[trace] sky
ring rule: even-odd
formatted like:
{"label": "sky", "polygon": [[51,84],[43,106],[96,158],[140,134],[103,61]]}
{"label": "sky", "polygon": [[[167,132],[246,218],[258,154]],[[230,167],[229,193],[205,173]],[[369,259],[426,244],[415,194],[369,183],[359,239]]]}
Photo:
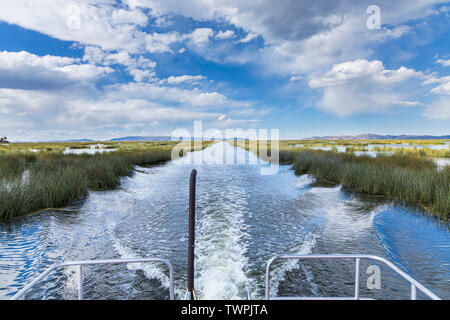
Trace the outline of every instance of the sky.
{"label": "sky", "polygon": [[303,1],[283,0],[184,0],[2,0],[0,4],[0,135],[15,141],[43,141],[87,138],[101,140],[133,135],[146,136],[170,136],[173,130],[183,128],[193,132],[194,121],[203,121],[203,129],[279,129],[282,140],[328,135],[355,135],[365,133],[450,135],[450,2],[430,0],[307,0]]}

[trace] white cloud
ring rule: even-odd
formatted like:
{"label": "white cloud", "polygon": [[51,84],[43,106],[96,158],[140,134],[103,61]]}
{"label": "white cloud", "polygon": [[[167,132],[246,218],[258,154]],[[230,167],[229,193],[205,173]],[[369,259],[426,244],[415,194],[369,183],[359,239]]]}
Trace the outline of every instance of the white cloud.
{"label": "white cloud", "polygon": [[146,42],[146,48],[148,52],[155,53],[172,53],[171,45],[181,40],[180,36],[174,32],[165,33],[164,34],[156,33],[150,34],[145,36]]}
{"label": "white cloud", "polygon": [[429,119],[434,120],[450,120],[450,99],[448,98],[442,98],[428,105],[425,110],[423,114],[423,116]]}
{"label": "white cloud", "polygon": [[122,134],[128,129],[132,134],[136,128],[145,127],[154,127],[156,123],[163,123],[166,130],[172,126],[177,128],[180,122],[190,123],[195,120],[216,121],[227,109],[245,107],[250,105],[232,100],[218,92],[195,89],[189,90],[170,86],[158,85],[154,83],[130,83],[106,86],[103,90],[96,90],[65,88],[55,91],[8,89],[0,89],[0,109],[2,128],[5,134],[20,139],[19,129],[29,133],[38,132],[44,128],[51,128],[54,134],[61,134],[50,138],[67,138],[67,134],[75,128],[86,136],[105,136],[105,128],[110,128]]}
{"label": "white cloud", "polygon": [[181,88],[174,86],[167,86],[154,83],[130,83],[126,84],[120,84],[108,86],[106,89],[106,93],[108,97],[116,99],[121,99],[121,97],[132,97],[138,99],[144,99],[150,101],[155,101],[167,104],[178,105],[182,107],[188,107],[215,110],[226,108],[241,107],[246,107],[250,105],[248,102],[235,101],[218,92],[212,91],[204,91],[197,88],[191,89]]}
{"label": "white cloud", "polygon": [[410,79],[423,79],[424,75],[414,70],[402,67],[397,70],[386,70],[381,61],[369,61],[361,59],[334,65],[331,70],[322,75],[313,75],[308,83],[311,88],[322,90],[323,95],[318,104],[319,108],[338,115],[343,116],[360,113],[367,113],[382,112],[394,107],[404,107],[421,105],[418,102],[409,100],[410,94],[407,92],[411,89],[405,87],[405,82]]}
{"label": "white cloud", "polygon": [[234,37],[235,33],[233,32],[235,31],[229,30],[225,31],[220,31],[216,34],[215,38],[218,39],[228,39]]}
{"label": "white cloud", "polygon": [[139,82],[153,80],[156,78],[156,73],[153,71],[149,70],[133,69],[129,69],[129,73],[133,76],[134,80],[134,81]]}
{"label": "white cloud", "polygon": [[246,37],[239,40],[238,43],[247,43],[251,41],[257,37],[258,35],[254,33],[249,33]]}
{"label": "white cloud", "polygon": [[[282,0],[278,1],[266,0],[248,2],[236,0],[194,0],[183,2],[176,0],[122,0],[130,7],[118,8],[110,0],[42,0],[38,1],[16,0],[1,5],[0,20],[15,24],[47,34],[62,40],[77,41],[83,44],[99,46],[104,50],[125,50],[130,53],[141,53],[145,51],[161,53],[172,53],[171,44],[189,37],[195,45],[205,45],[214,34],[210,28],[199,28],[190,35],[184,36],[175,33],[161,34],[148,34],[141,30],[149,21],[141,8],[151,8],[150,14],[157,19],[168,20],[166,14],[176,13],[202,21],[225,21],[245,31],[248,35],[239,41],[246,44],[260,34],[267,43],[261,57],[255,57],[254,61],[260,61],[276,72],[310,71],[318,68],[327,68],[337,61],[346,61],[369,56],[371,52],[365,47],[373,41],[383,41],[390,38],[397,38],[409,31],[409,27],[399,25],[411,19],[425,16],[433,13],[429,6],[443,1],[436,0],[398,1],[381,0],[377,3],[382,9],[382,22],[396,27],[375,31],[367,30],[365,24],[367,3],[355,0],[301,1]],[[79,6],[81,28],[74,30],[66,26],[70,15],[64,8]],[[231,35],[232,31],[228,30],[215,35],[219,38]],[[198,52],[208,55],[208,51]]]}
{"label": "white cloud", "polygon": [[445,94],[450,95],[450,79],[447,79],[447,81],[442,83],[442,84],[437,87],[432,89],[431,91],[432,93],[441,94]]}
{"label": "white cloud", "polygon": [[15,1],[3,1],[0,13],[0,20],[49,35],[62,40],[75,41],[87,45],[93,45],[98,46],[105,50],[126,50],[130,52],[142,52],[145,48],[145,34],[139,28],[147,23],[147,18],[144,13],[137,9],[130,11],[114,7],[111,1],[77,0],[43,0],[37,1],[17,0]]}
{"label": "white cloud", "polygon": [[148,22],[148,18],[144,13],[139,10],[133,10],[129,11],[121,9],[117,10],[113,11],[112,19],[113,23],[118,24],[135,24],[139,26],[145,26]]}
{"label": "white cloud", "polygon": [[24,51],[18,52],[10,52],[4,51],[0,53],[0,88],[7,88],[34,89],[52,89],[91,81],[103,76],[114,71],[110,68],[104,67],[99,67],[89,64],[80,64],[78,60],[71,58],[46,55],[41,57]]}
{"label": "white cloud", "polygon": [[439,86],[435,87],[431,90],[432,93],[437,94],[445,94],[450,95],[450,76],[445,76],[447,77],[430,77],[423,83],[424,85],[433,84],[439,84]]}
{"label": "white cloud", "polygon": [[127,70],[134,78],[134,80],[138,82],[156,79],[156,74],[154,70],[156,66],[156,62],[150,60],[140,55],[133,57],[127,52],[122,50],[115,53],[109,53],[97,47],[89,47],[91,46],[85,48],[85,54],[82,61],[88,61],[92,63],[110,66],[120,65],[125,66]]}
{"label": "white cloud", "polygon": [[190,75],[183,75],[181,76],[171,76],[165,81],[169,84],[175,84],[177,85],[183,83],[197,83],[206,79],[207,78],[201,75],[194,76]]}
{"label": "white cloud", "polygon": [[450,58],[449,60],[439,59],[435,62],[438,63],[445,67],[450,67]]}
{"label": "white cloud", "polygon": [[191,33],[185,36],[184,38],[188,39],[194,44],[198,46],[206,45],[209,41],[214,35],[214,31],[210,28],[197,28]]}
{"label": "white cloud", "polygon": [[[236,0],[193,0],[185,3],[175,0],[128,0],[127,3],[133,8],[146,7],[151,8],[156,15],[163,15],[171,13],[179,14],[201,21],[217,20],[226,21],[245,31],[248,35],[239,41],[245,43],[261,35],[265,41],[265,48],[259,52],[254,52],[253,58],[241,59],[242,64],[251,61],[264,65],[264,70],[279,73],[289,74],[294,71],[301,72],[311,72],[319,68],[324,70],[330,67],[333,63],[371,57],[370,45],[374,43],[398,38],[411,31],[411,28],[401,24],[407,21],[433,14],[431,6],[443,1],[437,0],[418,0],[413,2],[405,0],[392,1],[388,0],[381,0],[377,3],[382,9],[382,17],[383,27],[379,30],[368,30],[366,26],[367,15],[366,10],[368,3],[357,0],[336,0],[320,1],[310,0],[300,1],[282,0],[278,1],[266,0],[248,2]],[[226,61],[238,62],[231,55]],[[207,58],[211,58],[210,52],[203,51]],[[383,25],[392,25],[389,28]]]}

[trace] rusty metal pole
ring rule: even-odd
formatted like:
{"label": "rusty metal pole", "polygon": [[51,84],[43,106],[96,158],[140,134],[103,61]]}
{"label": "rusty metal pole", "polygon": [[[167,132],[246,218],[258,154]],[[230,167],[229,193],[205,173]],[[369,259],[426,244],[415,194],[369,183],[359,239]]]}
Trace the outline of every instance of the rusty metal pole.
{"label": "rusty metal pole", "polygon": [[195,245],[195,210],[196,188],[196,180],[197,172],[194,168],[191,173],[190,179],[189,210],[189,227],[188,250],[188,276],[187,293],[186,300],[195,300],[196,298],[194,286],[194,265],[195,251],[194,253]]}

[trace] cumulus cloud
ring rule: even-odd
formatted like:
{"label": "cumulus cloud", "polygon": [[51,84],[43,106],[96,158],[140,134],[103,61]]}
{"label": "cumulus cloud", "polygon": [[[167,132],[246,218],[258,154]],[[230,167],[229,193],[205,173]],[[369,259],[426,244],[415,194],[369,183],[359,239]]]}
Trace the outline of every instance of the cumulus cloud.
{"label": "cumulus cloud", "polygon": [[249,33],[247,36],[239,40],[238,43],[247,43],[251,41],[256,38],[257,38],[258,35],[254,33]]}
{"label": "cumulus cloud", "polygon": [[447,60],[443,59],[439,59],[435,62],[439,64],[440,64],[445,67],[450,67],[450,59]]}
{"label": "cumulus cloud", "polygon": [[431,92],[435,94],[445,94],[450,95],[450,76],[445,76],[447,77],[430,77],[425,81],[424,82],[425,85],[432,84],[432,85],[439,84],[438,86],[431,89]]}
{"label": "cumulus cloud", "polygon": [[145,33],[139,29],[147,23],[147,17],[140,9],[126,10],[114,6],[111,1],[75,0],[42,0],[38,1],[18,0],[16,1],[3,1],[0,13],[0,20],[49,35],[58,39],[78,42],[82,44],[98,46],[105,50],[126,50],[130,52],[142,52],[146,46]]}
{"label": "cumulus cloud", "polygon": [[[266,71],[288,74],[293,71],[302,72],[310,72],[318,68],[325,69],[338,61],[347,61],[359,58],[368,58],[373,52],[368,48],[372,43],[398,38],[411,31],[409,27],[401,24],[407,21],[433,14],[431,6],[443,1],[437,0],[420,0],[412,2],[405,0],[394,1],[384,0],[376,2],[382,9],[382,17],[383,27],[379,30],[368,30],[366,26],[367,15],[366,10],[370,2],[355,0],[296,1],[286,0],[275,1],[265,0],[248,2],[235,0],[194,0],[184,3],[174,0],[128,0],[127,4],[132,8],[151,8],[156,15],[163,15],[173,13],[203,21],[216,20],[224,20],[247,32],[247,36],[238,42],[245,43],[249,42],[259,35],[265,40],[265,48],[255,53],[252,58],[240,59],[241,63],[258,62],[264,65]],[[203,51],[207,58],[211,58],[211,53]],[[231,56],[227,61],[238,62]]]}
{"label": "cumulus cloud", "polygon": [[18,52],[10,52],[4,51],[0,53],[0,88],[7,88],[26,89],[30,90],[37,89],[52,89],[59,88],[94,80],[114,71],[110,68],[104,67],[99,67],[89,64],[80,64],[77,59],[47,55],[41,57],[24,51]]}
{"label": "cumulus cloud", "polygon": [[442,80],[442,84],[436,87],[431,90],[432,93],[441,94],[445,94],[450,95],[450,77],[446,77],[446,81]]}
{"label": "cumulus cloud", "polygon": [[190,42],[194,44],[194,45],[201,46],[207,44],[212,37],[214,36],[214,31],[210,28],[197,28],[191,33],[185,36],[184,38],[190,40]]}
{"label": "cumulus cloud", "polygon": [[108,86],[105,91],[108,97],[116,99],[121,99],[121,97],[132,97],[140,99],[144,99],[150,101],[156,101],[168,105],[177,105],[181,107],[190,107],[198,109],[216,110],[224,108],[245,107],[250,106],[249,102],[236,101],[228,98],[224,95],[215,91],[205,91],[198,88],[188,89],[175,86],[168,86],[155,83],[129,83],[127,84],[119,84]]}
{"label": "cumulus cloud", "polygon": [[196,88],[191,90],[151,83],[129,83],[109,85],[101,90],[88,91],[84,90],[73,90],[73,88],[64,88],[57,91],[27,90],[15,89],[0,89],[0,109],[2,128],[7,132],[15,132],[15,137],[20,129],[29,132],[38,131],[46,127],[54,133],[62,134],[58,138],[66,138],[63,133],[76,128],[78,132],[93,136],[107,129],[122,133],[126,130],[154,127],[156,123],[163,123],[166,130],[179,126],[180,122],[190,123],[195,120],[205,120],[214,121],[230,109],[248,106],[247,104],[232,100],[217,92],[200,90]]}
{"label": "cumulus cloud", "polygon": [[396,70],[387,70],[381,61],[371,61],[360,59],[356,60],[334,65],[331,70],[322,75],[316,75],[312,76],[309,82],[309,86],[314,89],[321,89],[323,95],[318,103],[318,107],[329,112],[342,116],[358,113],[368,113],[385,111],[393,107],[403,106],[404,107],[421,105],[417,102],[408,100],[409,96],[407,88],[404,87],[405,81],[413,78],[422,79],[425,75],[414,70],[403,67]]}
{"label": "cumulus cloud", "polygon": [[150,34],[145,36],[146,42],[146,51],[153,53],[172,53],[171,45],[181,40],[179,35],[173,31],[169,33],[162,33],[164,34],[156,33]]}
{"label": "cumulus cloud", "polygon": [[[399,25],[404,21],[432,14],[431,5],[442,1],[437,0],[399,1],[382,0],[377,3],[382,9],[383,23],[397,26],[392,28],[384,27],[376,32],[368,30],[365,25],[368,2],[356,0],[297,1],[285,0],[276,1],[266,0],[247,2],[235,0],[195,0],[183,2],[176,0],[123,0],[126,8],[119,8],[110,1],[78,0],[49,0],[33,1],[19,0],[2,5],[0,20],[6,21],[50,35],[59,39],[79,42],[83,44],[98,46],[105,50],[125,50],[131,53],[147,51],[157,53],[172,53],[171,45],[179,41],[187,40],[196,45],[206,45],[215,32],[209,28],[199,28],[190,34],[182,35],[172,32],[165,34],[144,32],[142,28],[149,22],[143,10],[150,7],[152,17],[158,19],[167,19],[168,15],[175,13],[197,20],[204,21],[218,20],[227,22],[243,30],[248,34],[238,42],[247,43],[260,34],[267,43],[260,57],[255,56],[255,61],[272,62],[266,65],[276,71],[286,72],[299,71],[303,72],[319,67],[326,68],[337,61],[344,61],[369,56],[371,52],[365,49],[365,45],[373,41],[383,41],[390,38],[398,38],[409,31],[408,27]],[[71,14],[63,8],[78,7],[81,28],[68,28],[67,22]],[[216,39],[232,36],[232,30],[216,33]],[[202,51],[205,55],[209,56],[208,51]]]}
{"label": "cumulus cloud", "polygon": [[176,84],[176,85],[184,83],[188,83],[192,84],[194,83],[198,83],[206,79],[207,78],[201,75],[194,76],[190,75],[184,75],[180,76],[171,76],[167,79],[162,82],[166,82],[169,84]]}
{"label": "cumulus cloud", "polygon": [[429,119],[434,120],[450,120],[450,99],[446,97],[447,98],[442,98],[428,105],[425,110],[423,114],[423,116]]}
{"label": "cumulus cloud", "polygon": [[228,39],[234,37],[235,34],[234,31],[230,30],[226,30],[228,31],[219,31],[215,36],[216,39],[221,39],[219,40]]}
{"label": "cumulus cloud", "polygon": [[94,64],[100,64],[106,66],[113,66],[118,65],[125,66],[129,74],[133,76],[134,80],[138,82],[152,80],[156,80],[156,74],[154,70],[157,63],[140,55],[131,56],[128,52],[122,50],[114,53],[104,51],[97,47],[90,46],[85,48],[85,53],[83,57],[83,61],[87,61]]}

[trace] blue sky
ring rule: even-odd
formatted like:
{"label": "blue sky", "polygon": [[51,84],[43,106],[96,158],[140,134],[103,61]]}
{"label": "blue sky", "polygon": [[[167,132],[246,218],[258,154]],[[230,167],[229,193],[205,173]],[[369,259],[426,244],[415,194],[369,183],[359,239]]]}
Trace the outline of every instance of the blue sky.
{"label": "blue sky", "polygon": [[[290,139],[315,136],[370,133],[387,134],[450,134],[450,79],[449,2],[427,0],[405,1],[312,1],[264,0],[246,3],[232,0],[196,0],[186,1],[164,0],[47,0],[32,1],[17,0],[0,3],[0,135],[6,135],[12,140],[54,140],[84,138],[107,139],[130,135],[169,135],[177,128],[193,129],[193,121],[202,120],[204,128],[231,129],[280,129],[281,138]],[[368,29],[366,8],[374,3],[380,7],[380,28]]]}

